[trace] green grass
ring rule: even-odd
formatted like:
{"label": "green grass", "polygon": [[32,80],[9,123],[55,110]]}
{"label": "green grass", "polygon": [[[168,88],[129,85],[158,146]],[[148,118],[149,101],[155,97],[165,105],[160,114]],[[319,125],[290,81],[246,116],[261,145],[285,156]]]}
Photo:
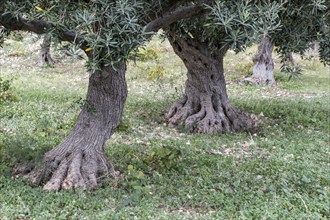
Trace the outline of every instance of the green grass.
{"label": "green grass", "polygon": [[[0,102],[0,213],[0,219],[330,219],[330,174],[329,79],[329,67],[324,67],[316,60],[305,61],[297,58],[297,62],[303,66],[304,71],[301,77],[287,82],[287,76],[277,72],[278,87],[242,86],[234,82],[246,73],[239,72],[245,67],[249,67],[250,58],[255,48],[250,48],[246,53],[238,54],[228,53],[225,63],[229,83],[228,88],[231,101],[242,110],[254,113],[262,118],[263,124],[253,133],[231,133],[219,135],[188,134],[183,128],[176,129],[167,127],[163,119],[164,110],[182,93],[184,87],[185,71],[184,66],[173,54],[168,43],[161,44],[159,40],[154,41],[148,46],[158,53],[157,60],[130,62],[127,74],[129,93],[121,126],[107,143],[106,154],[120,173],[118,180],[106,180],[101,182],[98,189],[90,191],[73,190],[56,192],[44,192],[41,187],[32,187],[21,179],[12,178],[10,168],[19,162],[41,160],[43,153],[59,144],[69,132],[80,109],[85,95],[88,79],[81,61],[74,61],[70,58],[63,59],[53,68],[42,68],[37,66],[37,54],[38,43],[33,44],[27,39],[29,48],[23,48],[31,57],[17,55],[13,57],[7,54],[16,50],[16,43],[7,42],[0,52],[4,58],[0,62],[0,75],[6,79],[13,79],[12,93],[17,97],[16,101],[9,100]],[[152,78],[148,77],[148,70],[161,65],[167,73],[160,77]],[[240,67],[232,65],[240,59]]]}

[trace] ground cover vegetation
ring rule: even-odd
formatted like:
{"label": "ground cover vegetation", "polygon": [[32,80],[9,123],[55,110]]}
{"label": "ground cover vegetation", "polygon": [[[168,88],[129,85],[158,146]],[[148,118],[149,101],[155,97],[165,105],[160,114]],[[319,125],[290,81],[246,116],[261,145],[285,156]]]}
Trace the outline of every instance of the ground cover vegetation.
{"label": "ground cover vegetation", "polygon": [[[105,152],[115,165],[115,170],[120,172],[119,177],[101,182],[98,188],[92,191],[73,190],[47,193],[40,188],[31,186],[22,179],[13,179],[12,170],[16,164],[40,160],[46,152],[62,141],[68,135],[83,105],[89,76],[82,65],[84,61],[64,56],[58,52],[52,54],[58,62],[54,68],[38,66],[40,43],[27,36],[24,42],[8,40],[1,51],[1,79],[11,86],[5,91],[16,99],[0,98],[0,156],[1,160],[0,197],[0,219],[7,219],[146,219],[289,219],[326,219],[330,216],[329,203],[330,184],[329,167],[329,82],[329,67],[324,67],[316,58],[301,60],[299,56],[295,56],[296,62],[304,69],[304,74],[289,81],[288,76],[280,72],[280,59],[274,53],[276,87],[265,87],[247,86],[240,84],[240,80],[252,72],[251,57],[256,51],[256,46],[236,55],[233,51],[229,51],[224,60],[228,91],[232,103],[242,110],[256,114],[262,121],[261,128],[253,133],[228,133],[220,135],[191,134],[182,127],[178,129],[167,127],[163,115],[172,102],[181,96],[186,78],[184,64],[175,56],[169,43],[156,39],[149,44],[136,62],[129,61],[127,77],[129,95],[120,126],[110,140],[106,143]],[[158,66],[164,68],[165,73],[150,79],[150,70]],[[245,71],[250,66],[250,73]],[[240,59],[240,65],[235,64]]]}

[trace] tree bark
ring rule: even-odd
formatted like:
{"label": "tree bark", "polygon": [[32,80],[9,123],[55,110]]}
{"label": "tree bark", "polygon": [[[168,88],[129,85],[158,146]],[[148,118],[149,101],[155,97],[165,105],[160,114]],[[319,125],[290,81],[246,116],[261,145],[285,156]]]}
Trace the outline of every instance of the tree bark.
{"label": "tree bark", "polygon": [[274,63],[272,57],[272,52],[274,47],[274,43],[272,42],[271,41],[269,37],[263,37],[258,47],[258,51],[256,55],[254,56],[253,61],[254,63],[253,74],[252,76],[245,79],[244,80],[245,82],[253,84],[262,85],[275,85],[276,83],[274,76]]}
{"label": "tree bark", "polygon": [[185,88],[185,92],[182,98],[175,102],[170,108],[166,116],[169,124],[173,125],[184,124],[186,128],[192,132],[203,133],[219,133],[231,131],[237,131],[252,128],[254,124],[249,115],[237,109],[229,102],[224,75],[223,62],[223,58],[227,49],[220,50],[212,53],[207,44],[191,38],[187,39],[175,38],[175,34],[170,33],[169,40],[175,52],[183,61],[187,69],[187,79]]}
{"label": "tree bark", "polygon": [[107,161],[104,152],[104,145],[106,140],[112,135],[119,124],[127,94],[127,87],[125,79],[126,65],[123,63],[115,70],[108,66],[99,71],[94,72],[90,77],[86,101],[84,106],[69,136],[56,148],[46,153],[44,160],[44,166],[42,171],[37,170],[36,182],[47,181],[44,187],[45,190],[57,190],[61,189],[93,187],[97,186],[98,178],[102,175],[115,174],[112,164]]}
{"label": "tree bark", "polygon": [[51,41],[51,37],[47,34],[44,36],[43,43],[40,45],[41,47],[39,54],[39,65],[41,66],[50,65],[54,65],[55,63],[55,62],[51,56],[50,51]]}

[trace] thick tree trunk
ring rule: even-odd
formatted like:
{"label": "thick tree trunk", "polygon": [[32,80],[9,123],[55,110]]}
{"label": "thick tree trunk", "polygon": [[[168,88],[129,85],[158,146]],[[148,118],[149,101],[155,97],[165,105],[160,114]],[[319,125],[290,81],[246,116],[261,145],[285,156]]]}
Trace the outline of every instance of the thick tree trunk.
{"label": "thick tree trunk", "polygon": [[85,104],[69,136],[56,148],[46,153],[44,160],[44,167],[42,173],[34,181],[46,180],[47,181],[44,187],[45,190],[55,190],[82,187],[96,187],[100,175],[115,174],[112,165],[107,160],[104,154],[104,146],[105,142],[113,133],[119,124],[127,94],[127,88],[125,79],[126,65],[122,64],[116,71],[108,66],[99,71],[94,72],[90,77],[87,96]]}
{"label": "thick tree trunk", "polygon": [[229,101],[227,94],[226,85],[224,77],[223,60],[226,50],[219,51],[213,54],[209,49],[207,44],[198,41],[194,39],[177,39],[170,35],[169,40],[175,52],[183,61],[188,71],[184,96],[173,104],[166,115],[169,124],[173,125],[184,124],[189,131],[200,133],[218,133],[230,131],[237,131],[251,128],[254,124],[251,118],[245,113],[235,108]]}
{"label": "thick tree trunk", "polygon": [[50,65],[54,65],[55,63],[55,62],[51,56],[50,51],[51,41],[51,37],[49,35],[45,35],[43,41],[43,42],[41,45],[40,44],[41,48],[39,52],[39,65],[41,66]]}
{"label": "thick tree trunk", "polygon": [[267,37],[263,37],[258,47],[258,51],[256,55],[254,56],[253,61],[254,63],[253,74],[252,76],[245,79],[244,81],[250,83],[260,85],[275,85],[276,83],[274,76],[274,63],[272,57],[272,52],[274,47],[274,43]]}

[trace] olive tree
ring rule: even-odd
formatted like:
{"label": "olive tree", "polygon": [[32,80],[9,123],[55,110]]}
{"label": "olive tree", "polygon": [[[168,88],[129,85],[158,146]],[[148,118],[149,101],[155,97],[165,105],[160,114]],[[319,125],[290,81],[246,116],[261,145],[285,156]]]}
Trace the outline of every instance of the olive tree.
{"label": "olive tree", "polygon": [[[86,52],[89,59],[88,63],[91,73],[86,100],[84,106],[67,138],[57,147],[45,154],[43,167],[34,171],[36,183],[45,179],[46,181],[45,190],[88,186],[93,188],[97,183],[97,178],[100,173],[108,173],[114,168],[107,161],[104,154],[104,142],[111,136],[118,125],[124,107],[127,91],[125,76],[126,66],[124,58],[131,48],[139,44],[144,40],[138,25],[128,19],[136,19],[136,12],[141,6],[132,5],[127,2],[120,3],[110,2],[108,6],[100,2],[92,5],[84,5],[83,1],[60,3],[56,1],[50,1],[43,5],[37,5],[17,1],[7,1],[4,9],[12,9],[12,7],[22,6],[22,10],[28,7],[32,10],[37,10],[33,15],[22,11],[8,13],[4,11],[1,18],[1,24],[8,29],[32,31],[38,34],[50,33],[63,40],[71,42]],[[112,26],[112,34],[107,31],[106,25]],[[125,50],[117,50],[120,43]],[[130,17],[126,16],[125,12],[129,11]],[[118,38],[123,38],[123,42],[118,42]],[[42,19],[38,19],[38,14],[41,14]],[[113,10],[103,10],[107,7]]]}
{"label": "olive tree", "polygon": [[314,1],[287,1],[283,2],[283,9],[279,13],[281,25],[280,29],[278,31],[270,33],[266,32],[260,40],[257,53],[253,58],[254,66],[253,71],[253,75],[247,79],[254,84],[267,85],[272,85],[276,84],[274,76],[274,63],[272,57],[273,48],[276,47],[276,51],[280,53],[281,60],[283,67],[295,66],[295,64],[292,56],[292,52],[298,53],[302,56],[304,56],[305,51],[313,47],[315,42],[319,40],[323,42],[323,45],[320,50],[321,60],[326,63],[329,56],[329,28],[329,21],[326,20],[330,18],[329,7],[324,0],[316,0]]}
{"label": "olive tree", "polygon": [[0,24],[9,30],[18,30],[29,31],[39,34],[47,34],[61,41],[66,41],[71,43],[73,47],[84,51],[88,58],[86,65],[90,73],[87,95],[85,103],[70,133],[60,145],[45,154],[42,167],[36,167],[30,176],[36,183],[45,182],[44,189],[49,190],[55,190],[79,187],[96,187],[99,175],[115,175],[113,165],[109,163],[104,154],[105,141],[113,134],[119,123],[127,95],[127,87],[125,78],[126,62],[129,54],[134,52],[138,47],[144,44],[155,31],[180,19],[199,13],[203,9],[202,4],[175,5],[176,1],[170,0],[166,1],[110,0],[83,0],[59,1],[55,0],[37,1],[1,0],[0,9]]}
{"label": "olive tree", "polygon": [[187,19],[174,23],[167,30],[169,39],[176,54],[180,57],[187,68],[187,79],[183,97],[172,105],[166,115],[168,122],[173,125],[183,124],[189,130],[200,133],[213,133],[251,129],[256,125],[249,115],[234,107],[228,99],[224,74],[223,59],[228,49],[232,49],[237,52],[244,50],[246,46],[258,39],[263,38],[269,42],[261,49],[261,55],[257,58],[265,70],[273,67],[271,52],[274,41],[279,53],[286,54],[290,52],[303,52],[313,40],[319,39],[323,44],[320,51],[320,56],[322,61],[329,64],[329,24],[326,20],[330,10],[326,7],[325,1],[251,1],[239,0],[241,1],[215,1],[207,5],[209,11],[196,17]]}
{"label": "olive tree", "polygon": [[[264,35],[261,39],[258,45],[258,48],[256,53],[252,59],[254,64],[252,76],[244,78],[243,81],[248,84],[259,85],[267,85],[271,86],[276,85],[274,74],[274,69],[275,67],[272,54],[275,46],[274,42],[268,37]],[[292,52],[288,52],[281,55],[281,62],[282,64],[281,71],[286,72],[292,71],[292,69],[297,67]]]}
{"label": "olive tree", "polygon": [[249,83],[261,85],[275,85],[276,83],[273,72],[274,70],[274,63],[272,55],[273,51],[275,45],[274,44],[268,36],[264,36],[266,37],[262,37],[259,43],[257,52],[252,59],[254,64],[252,77],[248,77],[243,80],[249,82]]}
{"label": "olive tree", "polygon": [[47,34],[45,35],[44,35],[42,43],[40,46],[41,47],[39,53],[39,65],[44,66],[50,65],[54,65],[55,63],[54,59],[52,57],[50,52],[51,42],[51,36]]}
{"label": "olive tree", "polygon": [[[184,124],[186,128],[194,132],[203,133],[213,133],[244,130],[253,128],[255,125],[250,115],[238,109],[230,103],[227,92],[224,74],[223,60],[226,53],[230,48],[237,52],[244,50],[247,45],[263,30],[276,30],[280,24],[274,22],[266,26],[259,24],[260,18],[265,19],[271,19],[275,20],[280,9],[280,4],[265,4],[255,5],[255,1],[241,1],[217,1],[207,6],[208,12],[192,19],[188,19],[172,24],[168,31],[168,37],[177,55],[181,58],[188,70],[185,91],[183,97],[174,103],[171,107],[166,116],[170,124],[175,125],[180,124]],[[262,14],[271,10],[267,15]]]}

